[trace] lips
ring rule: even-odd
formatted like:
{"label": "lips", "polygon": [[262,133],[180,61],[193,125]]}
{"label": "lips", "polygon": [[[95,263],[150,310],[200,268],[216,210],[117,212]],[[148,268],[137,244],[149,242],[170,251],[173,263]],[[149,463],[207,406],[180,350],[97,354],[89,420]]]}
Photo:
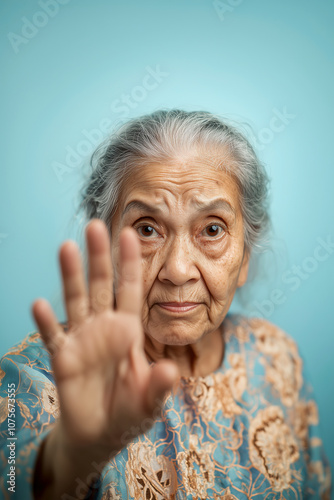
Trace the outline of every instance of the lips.
{"label": "lips", "polygon": [[200,303],[190,302],[163,302],[156,304],[160,307],[171,312],[186,312],[192,310],[196,308],[200,305]]}

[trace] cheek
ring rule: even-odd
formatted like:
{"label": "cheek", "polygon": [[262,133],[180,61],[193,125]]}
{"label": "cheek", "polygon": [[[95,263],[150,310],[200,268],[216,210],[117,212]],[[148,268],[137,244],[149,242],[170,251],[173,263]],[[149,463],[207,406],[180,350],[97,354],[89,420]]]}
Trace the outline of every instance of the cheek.
{"label": "cheek", "polygon": [[157,278],[159,270],[159,264],[157,259],[153,256],[149,258],[143,258],[142,261],[143,285],[143,297],[144,303],[146,302],[151,290],[153,285]]}
{"label": "cheek", "polygon": [[225,265],[211,265],[206,268],[202,275],[210,294],[214,301],[220,302],[226,295],[226,291],[228,280],[228,273]]}
{"label": "cheek", "polygon": [[213,262],[207,262],[202,274],[210,293],[214,300],[217,300],[218,302],[226,300],[230,294],[234,292],[236,288],[239,272],[241,262],[241,258],[235,259],[236,256],[226,255],[223,258]]}

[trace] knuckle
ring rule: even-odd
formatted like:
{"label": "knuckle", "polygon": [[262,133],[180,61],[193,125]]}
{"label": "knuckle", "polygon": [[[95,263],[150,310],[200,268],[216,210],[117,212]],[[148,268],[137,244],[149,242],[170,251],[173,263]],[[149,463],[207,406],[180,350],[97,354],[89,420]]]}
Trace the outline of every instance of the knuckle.
{"label": "knuckle", "polygon": [[137,282],[138,278],[138,273],[136,269],[127,269],[126,271],[125,269],[121,276],[122,277],[122,281],[126,283],[133,283]]}
{"label": "knuckle", "polygon": [[95,309],[104,308],[111,305],[112,301],[112,291],[108,288],[100,288],[95,295],[92,300],[92,305],[93,305]]}
{"label": "knuckle", "polygon": [[87,299],[83,298],[77,301],[75,307],[75,315],[79,318],[85,317],[87,313],[88,307],[88,303]]}
{"label": "knuckle", "polygon": [[47,348],[50,354],[51,359],[55,358],[59,351],[63,350],[66,346],[68,342],[69,339],[67,335],[63,336],[61,335],[57,335],[51,339],[47,344]]}
{"label": "knuckle", "polygon": [[90,272],[89,279],[92,281],[105,281],[103,282],[110,280],[111,276],[111,271],[107,268],[104,267],[99,269],[94,269],[94,270]]}
{"label": "knuckle", "polygon": [[64,292],[65,300],[68,301],[77,301],[82,300],[82,291],[76,286],[70,287],[69,285],[65,285],[64,288]]}

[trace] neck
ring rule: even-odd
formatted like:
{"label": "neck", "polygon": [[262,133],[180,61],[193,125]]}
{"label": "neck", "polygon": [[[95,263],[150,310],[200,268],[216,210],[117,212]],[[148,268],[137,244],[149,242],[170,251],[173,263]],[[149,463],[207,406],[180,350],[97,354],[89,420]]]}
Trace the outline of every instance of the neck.
{"label": "neck", "polygon": [[208,334],[196,343],[182,346],[168,345],[163,344],[145,335],[145,352],[149,361],[157,362],[161,359],[170,359],[174,361],[178,367],[180,375],[184,377],[197,376],[205,377],[220,367],[223,359],[224,351],[224,343],[221,326],[216,330]]}

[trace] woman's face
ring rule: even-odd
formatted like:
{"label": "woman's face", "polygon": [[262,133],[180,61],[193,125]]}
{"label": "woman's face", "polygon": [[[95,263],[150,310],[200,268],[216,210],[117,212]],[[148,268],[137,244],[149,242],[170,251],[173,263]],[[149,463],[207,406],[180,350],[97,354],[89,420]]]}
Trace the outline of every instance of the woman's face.
{"label": "woman's face", "polygon": [[[144,332],[153,340],[169,345],[184,345],[196,343],[207,334],[216,330],[226,316],[237,287],[242,286],[247,278],[248,258],[244,253],[243,223],[237,185],[233,177],[202,161],[192,160],[178,164],[148,164],[134,172],[124,188],[112,224],[112,255],[116,290],[119,263],[118,240],[120,230],[125,226],[131,226],[136,230],[141,244],[143,277],[143,304],[142,315]],[[173,310],[167,303],[195,303],[192,308],[182,312]]]}

